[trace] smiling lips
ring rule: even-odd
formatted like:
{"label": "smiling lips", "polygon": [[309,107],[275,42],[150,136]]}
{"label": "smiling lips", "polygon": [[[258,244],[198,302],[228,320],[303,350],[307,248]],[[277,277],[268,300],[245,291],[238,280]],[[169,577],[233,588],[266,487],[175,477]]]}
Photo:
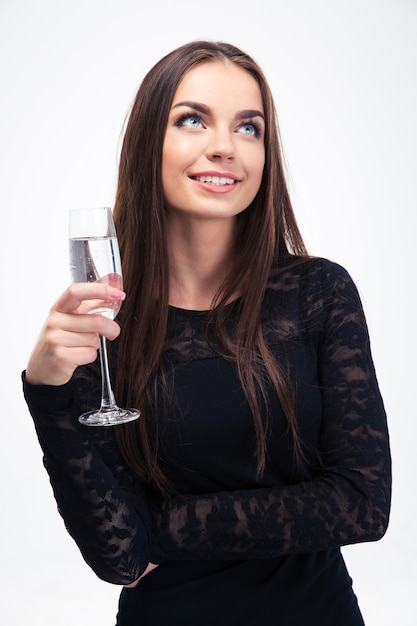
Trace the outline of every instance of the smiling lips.
{"label": "smiling lips", "polygon": [[238,182],[238,180],[230,177],[225,176],[205,175],[200,176],[191,176],[192,179],[202,183],[208,183],[215,186],[221,187],[233,185]]}

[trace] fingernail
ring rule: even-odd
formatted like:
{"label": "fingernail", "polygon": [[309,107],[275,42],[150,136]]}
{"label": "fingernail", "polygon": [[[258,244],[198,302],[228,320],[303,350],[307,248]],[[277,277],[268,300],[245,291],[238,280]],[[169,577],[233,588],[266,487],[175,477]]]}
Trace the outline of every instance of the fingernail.
{"label": "fingernail", "polygon": [[123,301],[126,297],[126,296],[125,292],[122,291],[112,287],[108,287],[108,292],[109,296]]}

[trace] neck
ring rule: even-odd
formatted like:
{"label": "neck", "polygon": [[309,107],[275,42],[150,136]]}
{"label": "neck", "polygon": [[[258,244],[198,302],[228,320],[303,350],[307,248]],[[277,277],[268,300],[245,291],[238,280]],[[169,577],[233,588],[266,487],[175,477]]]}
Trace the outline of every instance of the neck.
{"label": "neck", "polygon": [[199,220],[177,221],[171,219],[168,228],[168,245],[170,264],[170,304],[181,308],[195,310],[207,310],[211,308],[213,300],[230,269],[232,250],[235,234],[235,220]]}

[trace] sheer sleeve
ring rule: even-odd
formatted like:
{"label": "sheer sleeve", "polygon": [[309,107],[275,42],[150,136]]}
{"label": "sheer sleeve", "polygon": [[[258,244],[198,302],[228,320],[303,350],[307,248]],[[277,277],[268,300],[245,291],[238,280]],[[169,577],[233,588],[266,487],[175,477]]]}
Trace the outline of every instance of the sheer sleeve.
{"label": "sheer sleeve", "polygon": [[74,394],[76,386],[82,385],[82,381],[74,380],[61,387],[30,385],[23,374],[24,394],[35,423],[38,438],[44,454],[44,464],[49,476],[58,508],[68,531],[77,544],[85,560],[100,578],[114,584],[127,584],[137,579],[147,566],[150,546],[149,521],[146,500],[140,484],[124,466],[117,449],[110,428],[81,427],[77,419],[80,408],[76,399],[82,394],[85,399],[91,391],[78,389]]}
{"label": "sheer sleeve", "polygon": [[320,309],[322,324],[317,359],[318,374],[323,406],[320,448],[321,465],[318,475],[312,480],[287,486],[202,494],[184,494],[152,504],[151,512],[154,544],[151,560],[196,559],[274,558],[283,555],[322,550],[353,543],[378,540],[384,535],[388,524],[391,489],[391,468],[386,415],[376,379],[370,348],[367,328],[360,300],[355,286],[344,269],[330,263],[323,268],[321,297],[313,289],[310,295],[312,309]]}

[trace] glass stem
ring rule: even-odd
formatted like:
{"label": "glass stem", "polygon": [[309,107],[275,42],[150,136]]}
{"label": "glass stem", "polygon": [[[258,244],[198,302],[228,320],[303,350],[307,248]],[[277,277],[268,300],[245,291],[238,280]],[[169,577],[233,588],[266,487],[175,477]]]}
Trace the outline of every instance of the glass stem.
{"label": "glass stem", "polygon": [[106,338],[100,335],[100,360],[102,376],[102,388],[101,411],[109,411],[117,409],[113,392],[111,387],[106,344]]}

